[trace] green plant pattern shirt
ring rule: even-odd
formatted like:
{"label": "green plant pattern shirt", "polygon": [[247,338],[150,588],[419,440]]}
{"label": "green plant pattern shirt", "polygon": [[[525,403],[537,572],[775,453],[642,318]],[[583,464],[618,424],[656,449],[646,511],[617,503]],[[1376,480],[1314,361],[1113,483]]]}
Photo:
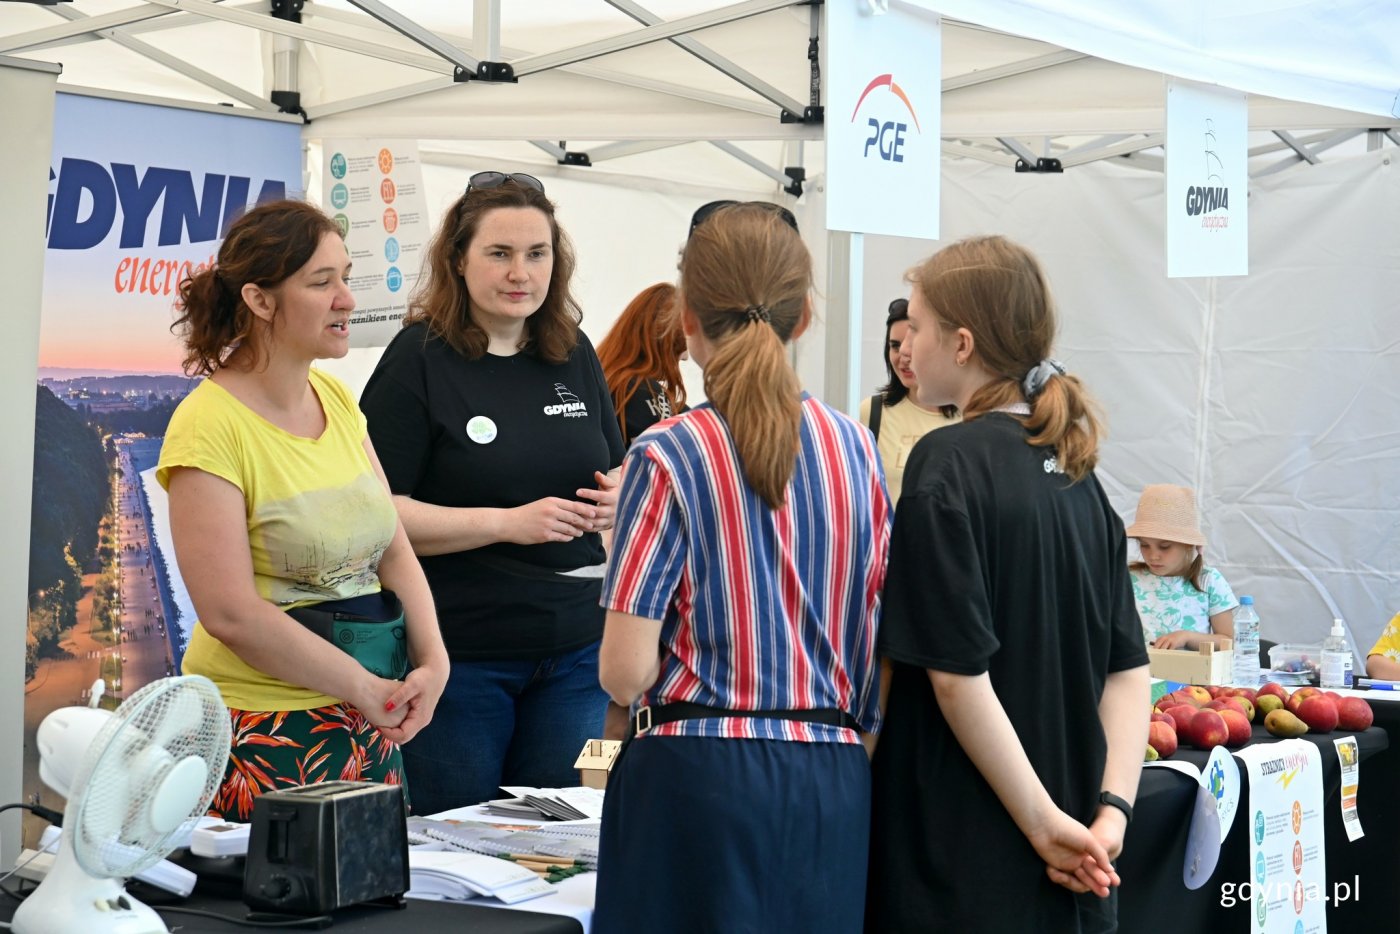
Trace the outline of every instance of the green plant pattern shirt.
{"label": "green plant pattern shirt", "polygon": [[1207,566],[1201,571],[1206,587],[1204,591],[1198,590],[1188,579],[1178,576],[1160,577],[1145,569],[1132,568],[1130,574],[1134,596],[1141,622],[1145,641],[1150,644],[1159,637],[1178,631],[1211,633],[1210,617],[1219,612],[1232,610],[1239,604],[1229,585],[1215,568]]}

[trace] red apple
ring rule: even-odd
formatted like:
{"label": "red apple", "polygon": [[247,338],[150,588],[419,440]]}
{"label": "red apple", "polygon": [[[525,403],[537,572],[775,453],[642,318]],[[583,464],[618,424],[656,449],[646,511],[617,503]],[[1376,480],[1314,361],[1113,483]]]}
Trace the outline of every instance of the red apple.
{"label": "red apple", "polygon": [[1200,710],[1193,718],[1190,725],[1190,741],[1197,749],[1208,750],[1217,745],[1225,745],[1231,736],[1229,728],[1219,713],[1212,710]]}
{"label": "red apple", "polygon": [[1159,758],[1165,759],[1173,755],[1178,747],[1178,738],[1176,733],[1169,723],[1161,721],[1155,721],[1149,724],[1148,745],[1157,751]]}
{"label": "red apple", "polygon": [[1249,701],[1253,706],[1257,692],[1253,689],[1242,687],[1233,687],[1228,689],[1225,696],[1236,696],[1241,697]]}
{"label": "red apple", "polygon": [[1219,698],[1227,688],[1216,685],[1207,685],[1206,689],[1212,700]]}
{"label": "red apple", "polygon": [[1235,748],[1246,745],[1252,737],[1252,730],[1248,719],[1241,713],[1233,709],[1221,710],[1220,715],[1228,727],[1228,739],[1225,745],[1230,748]]}
{"label": "red apple", "polygon": [[1341,729],[1356,732],[1363,731],[1371,727],[1374,719],[1374,714],[1369,704],[1360,697],[1344,697],[1341,702],[1338,709],[1338,724]]}
{"label": "red apple", "polygon": [[1173,718],[1178,735],[1185,738],[1189,735],[1189,729],[1191,721],[1198,712],[1198,708],[1183,704],[1170,708],[1163,712]]}
{"label": "red apple", "polygon": [[1201,706],[1213,699],[1212,695],[1204,686],[1196,685],[1188,685],[1182,690],[1194,696]]}
{"label": "red apple", "polygon": [[1317,688],[1309,686],[1300,688],[1289,697],[1285,706],[1287,710],[1296,714],[1301,703],[1309,697],[1323,693]]}
{"label": "red apple", "polygon": [[1290,696],[1289,692],[1281,685],[1275,682],[1267,682],[1256,691],[1256,704],[1258,698],[1267,695],[1271,695],[1279,697],[1282,702],[1286,703]]}
{"label": "red apple", "polygon": [[1220,697],[1206,705],[1206,709],[1231,709],[1236,711],[1249,718],[1250,708],[1245,700],[1242,698],[1232,696],[1230,697]]}
{"label": "red apple", "polygon": [[1318,693],[1305,698],[1294,711],[1298,718],[1308,725],[1310,732],[1329,733],[1337,727],[1339,718],[1337,705],[1332,699],[1324,694]]}

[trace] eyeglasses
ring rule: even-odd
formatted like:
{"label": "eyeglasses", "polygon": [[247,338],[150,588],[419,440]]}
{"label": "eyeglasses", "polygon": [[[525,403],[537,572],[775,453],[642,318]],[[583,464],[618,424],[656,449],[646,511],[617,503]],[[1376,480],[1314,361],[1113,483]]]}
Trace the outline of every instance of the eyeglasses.
{"label": "eyeglasses", "polygon": [[692,217],[688,238],[709,217],[719,209],[727,206],[741,204],[749,204],[758,205],[773,211],[789,226],[800,233],[797,222],[793,214],[786,208],[780,205],[764,201],[742,202],[731,200],[718,200],[707,203],[696,210]]}
{"label": "eyeglasses", "polygon": [[505,173],[497,171],[484,171],[472,175],[465,190],[469,192],[474,189],[483,190],[495,189],[510,181],[518,185],[544,193],[545,189],[541,181],[530,175],[522,173]]}

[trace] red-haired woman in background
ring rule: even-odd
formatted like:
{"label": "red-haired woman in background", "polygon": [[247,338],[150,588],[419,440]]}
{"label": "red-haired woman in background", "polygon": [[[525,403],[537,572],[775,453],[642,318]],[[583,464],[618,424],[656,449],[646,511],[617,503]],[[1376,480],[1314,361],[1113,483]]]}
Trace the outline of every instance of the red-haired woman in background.
{"label": "red-haired woman in background", "polygon": [[686,343],[674,305],[677,290],[672,284],[658,283],[643,290],[629,303],[597,349],[625,443],[629,447],[635,437],[655,423],[685,410],[686,393],[679,371],[679,363],[686,353]]}

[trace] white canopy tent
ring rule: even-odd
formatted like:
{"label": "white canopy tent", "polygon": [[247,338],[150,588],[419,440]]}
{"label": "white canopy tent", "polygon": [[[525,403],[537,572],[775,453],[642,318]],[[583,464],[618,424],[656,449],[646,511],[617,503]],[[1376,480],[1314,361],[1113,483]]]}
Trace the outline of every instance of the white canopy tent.
{"label": "white canopy tent", "polygon": [[[1400,181],[1392,164],[1400,141],[1400,5],[1384,0],[1256,0],[1243,9],[1199,0],[893,0],[895,10],[943,13],[944,235],[999,231],[1032,245],[1045,259],[1063,307],[1063,354],[1105,401],[1110,430],[1101,475],[1126,516],[1143,484],[1170,480],[1199,487],[1214,561],[1238,589],[1260,600],[1266,639],[1318,641],[1333,614],[1347,618],[1360,655],[1400,603],[1400,495],[1386,483],[1400,465],[1393,412],[1400,393],[1394,301],[1400,284]],[[862,269],[843,270],[845,235],[825,235],[823,158],[808,44],[824,40],[819,7],[792,0],[474,0],[211,2],[207,0],[81,0],[50,6],[0,3],[0,53],[64,65],[59,90],[83,88],[165,102],[275,113],[273,98],[305,110],[307,143],[348,135],[418,140],[430,210],[445,205],[474,167],[522,169],[544,177],[578,246],[585,327],[596,341],[629,297],[650,282],[670,278],[690,210],[711,197],[763,197],[793,205],[817,259],[823,322],[798,350],[805,383],[840,401],[879,383],[883,311],[905,268],[937,245],[869,237]],[[1163,74],[1221,84],[1250,93],[1252,274],[1244,279],[1165,280],[1162,238]],[[852,272],[864,283],[863,321],[850,328],[844,283]],[[843,343],[858,332],[866,377],[847,371]],[[343,372],[353,383],[366,377],[374,355],[365,350]],[[463,74],[498,72],[509,64],[517,81],[453,80]],[[888,0],[826,0],[880,8]],[[1050,171],[1016,174],[1017,163]]]}

